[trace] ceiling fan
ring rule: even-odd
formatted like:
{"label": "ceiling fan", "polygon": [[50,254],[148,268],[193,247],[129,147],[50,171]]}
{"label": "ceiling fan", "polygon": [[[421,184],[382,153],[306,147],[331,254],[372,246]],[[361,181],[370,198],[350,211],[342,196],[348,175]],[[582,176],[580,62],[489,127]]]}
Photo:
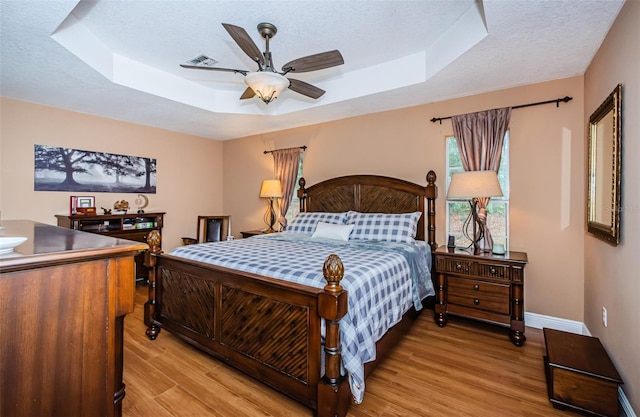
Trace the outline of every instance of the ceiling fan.
{"label": "ceiling fan", "polygon": [[246,31],[241,27],[223,23],[223,26],[238,45],[250,58],[258,64],[258,70],[254,72],[248,70],[181,64],[182,68],[233,72],[240,73],[245,76],[245,83],[249,86],[239,99],[248,99],[257,95],[267,104],[276,98],[286,88],[316,100],[326,92],[322,89],[300,80],[284,77],[289,73],[299,73],[319,70],[344,64],[343,58],[338,50],[334,50],[298,58],[283,65],[280,72],[275,69],[269,47],[269,41],[277,32],[276,26],[270,23],[260,23],[257,27],[259,33],[265,40],[266,47],[264,53],[260,51]]}

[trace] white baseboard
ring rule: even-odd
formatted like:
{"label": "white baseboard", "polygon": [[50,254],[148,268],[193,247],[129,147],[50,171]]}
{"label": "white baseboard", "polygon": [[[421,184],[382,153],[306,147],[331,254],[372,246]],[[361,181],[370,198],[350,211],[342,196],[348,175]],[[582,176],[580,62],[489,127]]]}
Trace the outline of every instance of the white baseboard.
{"label": "white baseboard", "polygon": [[[527,326],[539,329],[547,328],[574,333],[591,336],[591,334],[585,324],[582,322],[537,314],[525,312],[525,322]],[[621,386],[618,389],[618,396],[621,407],[621,417],[637,417]]]}
{"label": "white baseboard", "polygon": [[621,407],[621,414],[619,414],[623,417],[637,417],[637,416],[626,396],[622,388],[622,387],[619,386],[618,391],[618,396]]}
{"label": "white baseboard", "polygon": [[563,331],[585,335],[590,335],[590,334],[584,323],[576,321],[533,313],[525,312],[525,325],[531,327],[541,329],[544,327],[553,329]]}

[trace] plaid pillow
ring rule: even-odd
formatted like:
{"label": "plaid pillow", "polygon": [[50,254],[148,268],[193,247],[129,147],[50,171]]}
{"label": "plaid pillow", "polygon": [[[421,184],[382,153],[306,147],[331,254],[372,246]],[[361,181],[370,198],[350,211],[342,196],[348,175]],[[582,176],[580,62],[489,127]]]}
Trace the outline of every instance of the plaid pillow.
{"label": "plaid pillow", "polygon": [[300,212],[286,228],[285,231],[289,232],[311,234],[315,231],[317,223],[321,222],[333,224],[346,224],[347,212],[338,213],[318,212]]}
{"label": "plaid pillow", "polygon": [[363,213],[352,211],[347,212],[347,224],[354,224],[355,226],[350,236],[350,240],[370,240],[396,242],[405,242],[410,243],[414,241],[416,235],[418,222],[422,214],[421,212],[404,213],[400,214],[370,213]]}

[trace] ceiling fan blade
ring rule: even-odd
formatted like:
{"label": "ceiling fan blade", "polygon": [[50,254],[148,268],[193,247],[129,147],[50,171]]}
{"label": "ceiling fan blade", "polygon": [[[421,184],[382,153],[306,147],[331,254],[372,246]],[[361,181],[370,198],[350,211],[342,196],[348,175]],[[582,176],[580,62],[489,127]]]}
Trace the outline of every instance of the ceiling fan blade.
{"label": "ceiling fan blade", "polygon": [[332,67],[344,64],[344,60],[341,54],[338,50],[333,50],[296,59],[285,64],[282,68],[283,72],[294,72],[298,73],[318,70]]}
{"label": "ceiling fan blade", "polygon": [[264,65],[264,58],[262,53],[255,44],[251,38],[248,34],[244,28],[229,24],[222,23],[223,26],[238,45],[253,61],[258,62],[260,66]]}
{"label": "ceiling fan blade", "polygon": [[317,99],[323,95],[325,91],[321,89],[303,81],[298,80],[289,78],[290,84],[288,88],[296,92],[314,99]]}
{"label": "ceiling fan blade", "polygon": [[209,70],[218,71],[222,71],[238,73],[245,75],[251,71],[246,70],[242,70],[225,68],[216,67],[200,66],[181,64],[180,65],[181,67],[189,69]]}
{"label": "ceiling fan blade", "polygon": [[248,86],[246,90],[245,90],[240,98],[240,100],[248,99],[253,98],[256,94],[254,90],[249,87]]}

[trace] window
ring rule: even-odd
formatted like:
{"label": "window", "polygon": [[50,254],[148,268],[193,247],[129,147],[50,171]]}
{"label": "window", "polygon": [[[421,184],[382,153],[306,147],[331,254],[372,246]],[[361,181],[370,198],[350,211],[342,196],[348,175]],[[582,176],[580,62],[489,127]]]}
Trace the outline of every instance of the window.
{"label": "window", "polygon": [[[487,210],[487,223],[495,243],[502,243],[508,249],[509,221],[509,132],[507,131],[504,140],[501,159],[501,164],[498,171],[498,177],[504,196],[491,198]],[[470,212],[470,206],[467,199],[446,199],[446,225],[448,234],[455,237],[456,246],[468,247],[472,242],[464,236],[463,231],[464,224]],[[449,186],[451,174],[464,171],[458,149],[456,138],[451,136],[446,138],[446,154],[447,191]]]}
{"label": "window", "polygon": [[303,156],[301,153],[299,160],[298,172],[296,177],[295,186],[292,198],[285,217],[288,225],[293,219],[300,211],[300,201],[298,197],[299,181],[302,176],[303,172]]}

